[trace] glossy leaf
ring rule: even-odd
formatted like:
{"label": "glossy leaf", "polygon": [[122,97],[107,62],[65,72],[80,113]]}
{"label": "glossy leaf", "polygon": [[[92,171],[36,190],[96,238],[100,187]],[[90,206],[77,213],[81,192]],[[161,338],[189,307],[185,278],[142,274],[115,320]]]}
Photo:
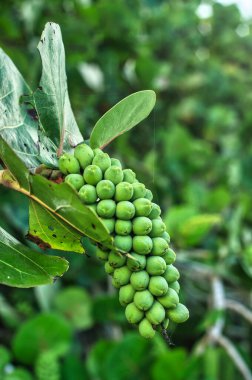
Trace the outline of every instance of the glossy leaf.
{"label": "glossy leaf", "polygon": [[36,252],[23,245],[5,231],[0,226],[0,283],[5,285],[26,288],[44,284],[53,283],[55,277],[61,276],[68,268],[68,262],[61,258],[54,256],[50,256]]}
{"label": "glossy leaf", "polygon": [[59,25],[51,22],[46,24],[38,46],[42,62],[42,74],[39,87],[34,94],[34,104],[39,117],[39,121],[42,126],[45,133],[53,142],[57,146],[59,155],[62,150],[68,151],[84,139],[79,130],[72,111],[68,94],[67,79],[65,69],[65,52]]}
{"label": "glossy leaf", "polygon": [[152,110],[156,101],[156,96],[154,91],[150,90],[144,90],[132,94],[122,100],[113,107],[100,118],[94,127],[90,137],[90,144],[92,148],[102,148],[110,143],[114,139],[132,128],[146,118]]}

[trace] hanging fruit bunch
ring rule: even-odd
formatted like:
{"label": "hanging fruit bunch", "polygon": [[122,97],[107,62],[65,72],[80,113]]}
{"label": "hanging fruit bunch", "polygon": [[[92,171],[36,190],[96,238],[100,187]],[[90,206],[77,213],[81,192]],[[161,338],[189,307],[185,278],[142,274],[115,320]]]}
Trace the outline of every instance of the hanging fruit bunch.
{"label": "hanging fruit bunch", "polygon": [[66,153],[61,156],[58,163],[59,169],[64,174],[64,181],[77,191],[82,202],[96,213],[112,236],[114,245],[113,249],[100,246],[97,250],[97,257],[105,263],[105,270],[112,278],[112,283],[114,287],[119,289],[119,302],[125,309],[125,314],[129,323],[138,325],[140,334],[146,338],[153,338],[158,327],[167,329],[170,320],[176,323],[185,322],[189,316],[188,310],[183,304],[179,303],[179,272],[173,264],[176,258],[174,251],[169,247],[170,237],[161,216],[161,209],[156,203],[152,202],[153,198],[152,192],[136,179],[136,174],[130,169],[123,169],[119,160],[111,157],[100,149],[93,149],[86,144],[81,144],[75,147],[73,155]]}

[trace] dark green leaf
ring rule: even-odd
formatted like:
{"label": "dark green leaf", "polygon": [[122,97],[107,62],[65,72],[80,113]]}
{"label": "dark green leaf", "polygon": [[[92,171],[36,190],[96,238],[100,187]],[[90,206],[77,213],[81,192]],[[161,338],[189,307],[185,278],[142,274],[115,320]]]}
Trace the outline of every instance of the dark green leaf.
{"label": "dark green leaf", "polygon": [[60,276],[68,269],[68,265],[67,261],[59,257],[46,255],[33,251],[19,242],[0,227],[0,283],[5,285],[25,288],[45,284],[53,283],[55,277]]}
{"label": "dark green leaf", "polygon": [[132,128],[146,118],[152,110],[156,101],[156,96],[154,91],[150,90],[144,90],[132,94],[122,100],[113,107],[100,118],[94,127],[90,137],[90,144],[92,148],[102,148],[110,143],[114,139]]}

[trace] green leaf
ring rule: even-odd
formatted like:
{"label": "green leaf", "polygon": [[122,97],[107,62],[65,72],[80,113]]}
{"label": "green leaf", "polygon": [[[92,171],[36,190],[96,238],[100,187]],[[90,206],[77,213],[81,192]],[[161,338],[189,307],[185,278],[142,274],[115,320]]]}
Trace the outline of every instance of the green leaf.
{"label": "green leaf", "polygon": [[42,75],[39,88],[34,92],[34,103],[40,122],[46,134],[53,142],[57,146],[59,156],[62,150],[69,151],[74,146],[83,141],[83,139],[76,122],[72,111],[68,94],[67,79],[65,69],[65,53],[60,28],[57,24],[51,22],[46,24],[45,28],[42,34],[38,47],[42,62]]}
{"label": "green leaf", "polygon": [[156,101],[156,96],[154,91],[150,90],[144,90],[132,94],[122,100],[113,107],[100,118],[94,127],[90,137],[90,144],[92,148],[102,148],[110,143],[114,139],[132,128],[146,118],[152,110]]}
{"label": "green leaf", "polygon": [[32,200],[31,199],[29,209],[29,232],[26,237],[35,242],[39,245],[40,244],[44,245],[44,242],[50,246],[50,248],[59,250],[70,251],[80,253],[84,253],[84,249],[81,243],[82,234],[79,233],[74,229],[68,225],[47,209],[43,207],[39,204]]}
{"label": "green leaf", "polygon": [[[26,165],[28,168],[37,167],[42,162],[52,164],[56,163],[54,156],[48,155],[47,151],[52,144],[48,138],[42,136],[41,132],[39,130],[35,112],[32,111],[30,105],[24,102],[21,103],[21,97],[25,95],[31,96],[32,94],[31,90],[28,86],[20,73],[9,57],[0,48],[0,112],[1,116],[0,123],[0,134],[8,143]],[[44,140],[40,142],[39,140]]]}
{"label": "green leaf", "polygon": [[20,243],[0,227],[0,283],[5,285],[25,288],[45,284],[53,283],[55,277],[60,276],[68,269],[68,262],[60,257],[45,255],[32,250]]}

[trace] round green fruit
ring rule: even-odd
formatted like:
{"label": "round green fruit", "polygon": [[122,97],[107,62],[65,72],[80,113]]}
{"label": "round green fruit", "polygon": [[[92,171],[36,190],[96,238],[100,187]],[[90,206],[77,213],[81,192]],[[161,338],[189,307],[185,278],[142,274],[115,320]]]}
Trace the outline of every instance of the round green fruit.
{"label": "round green fruit", "polygon": [[118,289],[120,289],[121,286],[117,279],[116,280],[113,276],[112,279],[112,281],[111,282],[113,286],[114,287]]}
{"label": "round green fruit", "polygon": [[99,154],[103,154],[104,153],[100,148],[96,148],[93,150],[94,156],[95,156]]}
{"label": "round green fruit", "polygon": [[146,191],[145,185],[142,183],[138,182],[134,182],[132,185],[133,189],[133,193],[132,200],[136,200],[136,199],[145,197]]}
{"label": "round green fruit", "polygon": [[133,248],[134,252],[145,255],[149,254],[151,251],[153,246],[152,239],[148,236],[134,236],[133,239]]}
{"label": "round green fruit", "polygon": [[151,276],[149,284],[149,291],[155,296],[162,296],[166,294],[168,290],[168,284],[166,280],[161,276]]}
{"label": "round green fruit", "polygon": [[92,209],[96,214],[97,212],[96,213],[97,209],[97,203],[92,203],[94,204],[89,204],[86,206],[90,209]]}
{"label": "round green fruit", "polygon": [[145,311],[149,309],[152,305],[154,301],[153,295],[147,290],[142,290],[144,291],[137,291],[134,296],[134,302],[138,309]]}
{"label": "round green fruit", "polygon": [[163,258],[159,256],[152,256],[147,258],[146,269],[146,270],[150,275],[154,276],[158,276],[163,274],[164,273],[165,273],[166,268],[166,264]]}
{"label": "round green fruit", "polygon": [[182,323],[186,321],[189,317],[189,310],[183,304],[179,303],[174,309],[167,310],[167,317],[171,320],[176,323]]}
{"label": "round green fruit", "polygon": [[176,307],[179,302],[179,298],[177,292],[173,289],[169,288],[167,292],[164,296],[158,297],[158,301],[166,308],[172,308]]}
{"label": "round green fruit", "polygon": [[178,294],[180,290],[180,285],[178,281],[174,281],[174,282],[169,283],[169,288],[174,289]]}
{"label": "round green fruit", "polygon": [[167,282],[169,283],[177,281],[180,277],[179,271],[178,271],[176,267],[175,268],[172,264],[167,266],[166,270],[163,275]]}
{"label": "round green fruit", "polygon": [[130,282],[134,288],[134,289],[139,291],[144,290],[148,287],[149,281],[149,276],[147,272],[143,270],[141,271],[132,273],[130,278]]}
{"label": "round green fruit", "polygon": [[65,153],[59,158],[58,165],[60,171],[64,174],[79,174],[80,172],[80,166],[78,160],[72,155],[68,153]]}
{"label": "round green fruit", "polygon": [[131,271],[129,270],[127,266],[123,266],[119,268],[117,268],[115,269],[113,275],[114,280],[117,285],[122,286],[128,284],[130,280],[131,275]]}
{"label": "round green fruit", "polygon": [[122,201],[127,201],[131,199],[133,194],[133,189],[132,184],[131,184],[127,182],[120,182],[120,183],[116,185],[115,194],[115,199],[117,202]]}
{"label": "round green fruit", "polygon": [[123,179],[123,173],[121,168],[117,166],[111,166],[105,171],[104,178],[107,180],[109,180],[115,185],[119,184]]}
{"label": "round green fruit", "polygon": [[130,235],[126,236],[116,235],[114,239],[114,246],[118,249],[123,251],[128,252],[131,250],[132,246],[132,237]]}
{"label": "round green fruit", "polygon": [[163,256],[168,250],[169,246],[167,242],[167,241],[160,237],[156,237],[152,239],[153,245],[152,252],[151,250],[152,255],[159,256]]}
{"label": "round green fruit", "polygon": [[124,255],[122,255],[113,251],[111,251],[108,256],[108,261],[111,267],[116,268],[118,268],[124,266],[126,262],[126,256]]}
{"label": "round green fruit", "polygon": [[111,160],[108,154],[103,152],[96,154],[92,162],[93,165],[97,165],[103,171],[101,172],[105,172],[111,165]]}
{"label": "round green fruit", "polygon": [[152,228],[152,223],[150,219],[146,217],[137,217],[133,219],[133,231],[135,235],[148,235],[150,232]]}
{"label": "round green fruit", "polygon": [[127,201],[120,201],[122,202],[118,202],[116,208],[116,215],[118,219],[127,220],[129,220],[133,218],[135,214],[135,210],[134,206],[131,202]]}
{"label": "round green fruit", "polygon": [[142,320],[144,316],[144,312],[138,309],[133,302],[129,304],[128,304],[125,310],[125,314],[126,318],[129,323],[134,324],[138,323]]}
{"label": "round green fruit", "polygon": [[146,313],[146,317],[152,325],[157,325],[163,322],[165,318],[165,310],[163,306],[157,301],[154,301],[153,305],[152,306]]}
{"label": "round green fruit", "polygon": [[144,198],[137,198],[133,203],[135,207],[136,211],[136,216],[148,216],[150,213],[152,208],[152,204],[151,203],[148,199]]}
{"label": "round green fruit", "polygon": [[107,261],[108,257],[108,252],[106,251],[100,250],[102,249],[97,248],[96,253],[96,257],[101,260],[103,261]]}
{"label": "round green fruit", "polygon": [[122,306],[126,306],[133,301],[135,293],[135,289],[133,288],[131,284],[127,284],[127,285],[122,286],[119,291],[119,301]]}
{"label": "round green fruit", "polygon": [[101,200],[97,205],[97,213],[100,217],[105,218],[112,218],[115,214],[116,209],[116,205],[114,201],[112,200]]}
{"label": "round green fruit", "polygon": [[163,256],[164,260],[165,260],[167,265],[169,265],[173,263],[176,259],[176,255],[174,251],[170,248],[169,248],[165,253]]}
{"label": "round green fruit", "polygon": [[102,180],[102,172],[100,168],[98,166],[94,165],[90,165],[85,168],[83,176],[86,183],[92,185],[96,186],[95,185]]}
{"label": "round green fruit", "polygon": [[159,217],[161,215],[161,211],[160,206],[155,203],[152,203],[152,209],[149,215],[150,220],[151,219],[155,219]]}
{"label": "round green fruit", "polygon": [[111,158],[111,166],[116,166],[120,168],[122,168],[122,166],[120,160],[119,160],[115,158]]}
{"label": "round green fruit", "polygon": [[75,158],[79,161],[81,167],[84,169],[89,165],[91,164],[94,157],[94,153],[92,149],[86,144],[81,144],[77,146],[76,146],[74,150],[74,154]]}
{"label": "round green fruit", "polygon": [[170,243],[170,235],[168,234],[169,233],[165,231],[162,235],[161,237],[166,240],[169,245]]}
{"label": "round green fruit", "polygon": [[169,319],[167,318],[165,318],[162,324],[162,327],[165,329],[167,329],[169,325]]}
{"label": "round green fruit", "polygon": [[126,236],[130,234],[132,230],[132,222],[128,220],[123,220],[117,219],[115,223],[115,230],[116,234],[124,236]]}
{"label": "round green fruit", "polygon": [[78,191],[84,184],[84,180],[82,175],[78,174],[68,174],[65,178],[65,182],[67,183],[73,188]]}
{"label": "round green fruit", "polygon": [[153,195],[151,191],[152,190],[146,189],[146,192],[144,197],[149,200],[152,201],[153,197]]}
{"label": "round green fruit", "polygon": [[97,194],[99,198],[99,199],[103,200],[104,199],[112,199],[115,193],[115,185],[109,180],[102,180],[97,184],[96,188]]}
{"label": "round green fruit", "polygon": [[110,234],[114,232],[115,222],[114,218],[107,219],[103,218],[100,218],[102,222],[108,230]]}
{"label": "round green fruit", "polygon": [[131,253],[129,254],[133,257],[128,257],[127,260],[127,265],[129,269],[133,272],[136,272],[144,269],[146,265],[146,258],[144,255],[140,255],[136,253]]}
{"label": "round green fruit", "polygon": [[81,200],[86,204],[93,204],[95,201],[96,203],[97,197],[96,189],[94,186],[87,184],[80,188],[79,193],[78,193]]}
{"label": "round green fruit", "polygon": [[166,227],[162,219],[152,219],[152,228],[150,234],[151,237],[159,237],[165,232],[166,228]]}
{"label": "round green fruit", "polygon": [[110,275],[112,275],[114,271],[114,268],[110,265],[108,261],[107,261],[104,266],[105,270],[106,273]]}
{"label": "round green fruit", "polygon": [[123,172],[123,181],[133,184],[131,183],[134,183],[136,179],[136,174],[130,169],[124,169]]}
{"label": "round green fruit", "polygon": [[147,339],[150,339],[154,337],[155,335],[155,331],[152,326],[152,324],[147,320],[149,319],[145,318],[139,323],[139,332],[141,336]]}

